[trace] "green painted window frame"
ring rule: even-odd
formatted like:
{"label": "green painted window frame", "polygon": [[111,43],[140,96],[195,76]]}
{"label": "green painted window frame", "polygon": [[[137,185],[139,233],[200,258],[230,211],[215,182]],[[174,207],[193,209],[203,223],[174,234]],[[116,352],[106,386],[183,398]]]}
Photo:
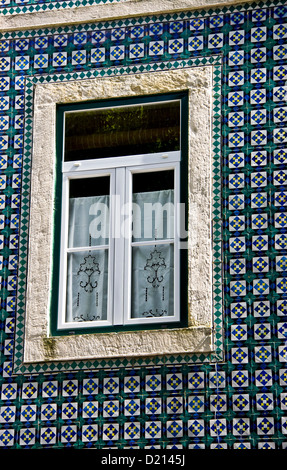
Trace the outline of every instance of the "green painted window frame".
{"label": "green painted window frame", "polygon": [[50,303],[51,307],[50,318],[50,334],[53,336],[64,336],[76,334],[86,334],[112,332],[162,329],[183,328],[188,326],[188,249],[180,249],[180,293],[179,297],[180,309],[180,320],[175,322],[168,322],[161,324],[122,325],[87,327],[73,329],[72,325],[68,328],[64,330],[60,330],[57,325],[58,315],[59,290],[61,237],[62,181],[62,174],[64,127],[64,116],[66,111],[77,111],[98,108],[149,103],[153,103],[170,100],[180,100],[181,104],[181,135],[180,149],[181,153],[180,170],[180,203],[185,203],[184,226],[187,233],[188,229],[188,92],[182,91],[155,95],[148,95],[137,97],[118,98],[85,102],[64,104],[57,105],[56,114],[56,172],[54,192],[54,221],[53,254],[52,283],[51,296]]}

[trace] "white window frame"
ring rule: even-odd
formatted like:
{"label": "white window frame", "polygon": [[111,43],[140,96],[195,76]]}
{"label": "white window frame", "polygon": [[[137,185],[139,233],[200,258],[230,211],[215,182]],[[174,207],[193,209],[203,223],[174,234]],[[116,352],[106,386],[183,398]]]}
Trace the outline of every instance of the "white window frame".
{"label": "white window frame", "polygon": [[[174,247],[174,316],[148,318],[148,319],[131,318],[131,282],[126,283],[125,292],[125,302],[124,311],[125,317],[124,324],[136,325],[153,324],[159,323],[163,324],[173,322],[179,322],[182,318],[182,313],[180,307],[180,259],[179,234],[178,229],[180,226],[180,211],[178,210],[180,202],[180,169],[181,151],[176,152],[171,152],[158,155],[159,159],[164,159],[166,163],[159,165],[158,164],[142,166],[135,166],[127,168],[128,174],[127,173],[126,188],[127,197],[131,201],[132,187],[132,178],[133,174],[144,172],[148,172],[166,170],[174,170],[174,225],[173,229],[174,237],[173,241]],[[132,247],[142,245],[151,245],[151,241],[145,242],[132,242],[132,236],[131,232],[125,236],[125,264],[128,268],[128,279],[131,280],[132,252]],[[171,243],[167,241],[158,240],[157,244]],[[129,222],[128,227],[132,226]]]}
{"label": "white window frame", "polygon": [[[61,236],[58,317],[58,322],[57,326],[59,331],[119,326],[138,326],[176,322],[180,322],[180,304],[179,300],[180,278],[180,262],[178,229],[180,225],[178,208],[180,200],[180,169],[181,151],[174,151],[151,154],[146,154],[127,156],[63,162],[62,167],[62,202],[61,219],[62,223]],[[132,227],[132,176],[136,173],[146,173],[156,171],[174,170],[174,242],[174,315],[165,317],[131,318],[131,249],[134,244],[131,239],[131,231],[127,232],[127,227]],[[110,176],[110,210],[109,245],[101,245],[99,249],[108,249],[109,253],[108,270],[109,268],[108,285],[107,319],[98,321],[66,322],[67,262],[67,256],[68,252],[92,250],[96,247],[86,247],[68,248],[69,198],[69,182],[73,179],[96,178],[102,176]],[[123,213],[123,205],[128,209],[128,213]],[[167,241],[158,240],[157,244],[167,243]],[[152,242],[135,242],[147,245]]]}
{"label": "white window frame", "polygon": [[[98,170],[92,171],[86,170],[78,172],[63,172],[62,187],[62,199],[61,220],[62,224],[61,235],[60,262],[59,288],[58,317],[58,329],[61,330],[76,328],[82,328],[83,326],[82,322],[66,322],[66,304],[67,282],[67,257],[68,253],[79,251],[86,251],[95,250],[97,247],[82,247],[68,248],[68,235],[69,213],[69,184],[72,179],[81,179],[93,177],[94,178],[105,176],[110,176],[110,186],[112,191],[115,186],[115,170],[111,169],[107,172],[106,170]],[[113,278],[109,276],[107,303],[107,320],[101,322],[101,326],[109,326],[112,324],[111,319],[111,312],[112,308],[111,303],[112,298],[110,293],[113,289]],[[111,244],[107,245],[102,245],[96,249],[109,249],[108,267],[109,271],[113,272],[113,260],[114,258],[113,247]],[[87,321],[84,325],[88,328],[92,326],[97,326],[97,322]],[[110,223],[109,238],[111,241],[111,225]]]}

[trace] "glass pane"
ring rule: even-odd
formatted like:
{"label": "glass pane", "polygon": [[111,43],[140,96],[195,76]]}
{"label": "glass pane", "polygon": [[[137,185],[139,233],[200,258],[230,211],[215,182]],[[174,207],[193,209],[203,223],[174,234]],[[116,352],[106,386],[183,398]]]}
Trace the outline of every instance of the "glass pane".
{"label": "glass pane", "polygon": [[69,220],[68,241],[68,247],[84,247],[108,244],[109,234],[109,191],[110,179],[108,175],[104,177],[73,179],[70,180]]}
{"label": "glass pane", "polygon": [[69,253],[67,265],[67,305],[66,322],[72,322],[98,321],[107,319],[107,299],[108,277],[108,250],[104,250]]}
{"label": "glass pane", "polygon": [[147,240],[173,239],[174,235],[174,171],[172,170],[144,173],[137,173],[133,174],[133,235],[132,242]]}
{"label": "glass pane", "polygon": [[174,249],[172,244],[145,246],[132,247],[132,293],[131,318],[141,318],[139,319],[174,316]]}
{"label": "glass pane", "polygon": [[135,105],[77,111],[65,113],[65,139],[64,160],[68,161],[112,157],[180,150],[180,100],[175,101],[150,103]]}

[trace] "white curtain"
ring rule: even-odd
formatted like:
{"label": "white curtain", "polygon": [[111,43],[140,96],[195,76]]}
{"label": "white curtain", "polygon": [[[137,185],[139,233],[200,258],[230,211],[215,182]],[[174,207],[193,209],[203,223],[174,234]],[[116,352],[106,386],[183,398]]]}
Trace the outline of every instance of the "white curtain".
{"label": "white curtain", "polygon": [[132,302],[131,306],[132,318],[141,318],[164,317],[173,315],[173,276],[174,272],[173,253],[173,244],[157,244],[152,246],[133,247],[132,284]]}
{"label": "white curtain", "polygon": [[69,248],[91,247],[90,250],[77,251],[68,253],[67,266],[67,316],[66,320],[69,322],[107,320],[108,272],[108,248],[98,249],[94,248],[109,244],[109,195],[102,196],[71,198],[69,208],[69,220],[68,243]]}
{"label": "white curtain", "polygon": [[132,318],[149,318],[170,316],[174,314],[174,248],[173,243],[162,244],[159,240],[174,239],[174,190],[161,190],[163,191],[135,193],[133,196],[134,209],[133,214],[133,242],[149,242],[144,245],[133,246],[132,251],[132,288],[131,311]]}
{"label": "white curtain", "polygon": [[[137,193],[133,195],[133,242],[147,242],[147,244],[132,247],[132,290],[131,309],[133,318],[145,318],[167,316],[173,315],[174,265],[174,251],[172,242],[164,244],[159,240],[173,239],[173,189],[155,192]],[[96,196],[94,197],[70,198],[69,219],[68,246],[70,250],[67,261],[67,321],[98,321],[107,319],[108,273],[108,248],[102,246],[109,244],[109,196]],[[83,250],[72,251],[71,249],[83,247]]]}
{"label": "white curtain", "polygon": [[96,246],[110,243],[109,242],[109,195],[104,195],[102,196],[82,197],[70,199],[69,216],[68,247],[86,247],[95,245]]}
{"label": "white curtain", "polygon": [[108,249],[101,250],[81,251],[68,254],[67,279],[67,322],[92,321],[106,320],[107,316],[107,306],[108,266]]}

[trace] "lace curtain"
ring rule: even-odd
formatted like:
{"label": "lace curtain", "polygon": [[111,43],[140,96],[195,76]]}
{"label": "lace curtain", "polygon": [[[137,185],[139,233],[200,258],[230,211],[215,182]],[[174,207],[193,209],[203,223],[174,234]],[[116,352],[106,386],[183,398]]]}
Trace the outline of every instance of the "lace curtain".
{"label": "lace curtain", "polygon": [[94,321],[105,320],[107,316],[108,276],[108,248],[103,247],[109,243],[109,196],[103,196],[71,198],[69,208],[69,220],[68,243],[69,248],[91,247],[90,250],[76,251],[68,253],[67,266],[67,316],[66,320],[69,322],[77,321]]}
{"label": "lace curtain", "polygon": [[[161,191],[134,193],[133,198],[134,207],[133,216],[133,242],[140,244],[132,247],[132,287],[131,314],[132,318],[149,318],[173,315],[174,264],[173,259],[174,254],[173,243],[160,244],[160,240],[174,239],[174,190],[163,190]],[[141,245],[141,241],[148,244]]]}
{"label": "lace curtain", "polygon": [[[173,315],[174,266],[173,231],[173,189],[162,191],[138,193],[133,195],[133,235],[132,258],[132,288],[131,311],[132,318],[143,318],[167,316]],[[75,198],[70,199],[68,245],[69,249],[67,264],[67,322],[107,320],[108,288],[109,196],[96,196]],[[117,278],[114,282],[117,289]]]}

